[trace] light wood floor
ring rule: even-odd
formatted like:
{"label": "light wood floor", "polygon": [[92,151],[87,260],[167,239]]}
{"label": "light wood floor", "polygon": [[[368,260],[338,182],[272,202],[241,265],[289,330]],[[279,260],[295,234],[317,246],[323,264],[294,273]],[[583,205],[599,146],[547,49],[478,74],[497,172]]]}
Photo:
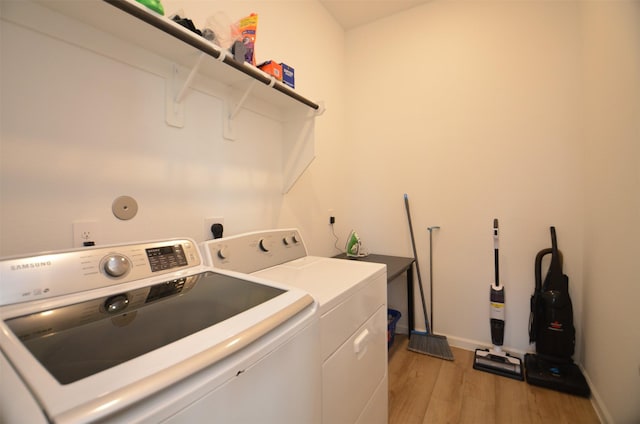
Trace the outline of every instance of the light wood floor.
{"label": "light wood floor", "polygon": [[389,424],[456,423],[471,423],[475,424],[490,423],[546,424],[551,423],[600,423],[589,399],[537,387],[524,382],[473,369],[473,352],[452,347],[455,360],[449,361],[407,350],[408,338],[402,335],[396,335],[394,344],[389,352]]}

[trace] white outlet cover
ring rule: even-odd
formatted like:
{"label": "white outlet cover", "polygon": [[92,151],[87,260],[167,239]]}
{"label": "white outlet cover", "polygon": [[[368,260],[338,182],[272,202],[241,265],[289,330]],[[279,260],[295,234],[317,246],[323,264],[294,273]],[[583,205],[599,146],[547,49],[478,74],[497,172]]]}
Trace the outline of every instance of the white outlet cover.
{"label": "white outlet cover", "polygon": [[83,242],[92,242],[98,245],[102,240],[100,223],[96,220],[88,220],[84,221],[76,221],[72,223],[73,227],[73,247],[85,247]]}

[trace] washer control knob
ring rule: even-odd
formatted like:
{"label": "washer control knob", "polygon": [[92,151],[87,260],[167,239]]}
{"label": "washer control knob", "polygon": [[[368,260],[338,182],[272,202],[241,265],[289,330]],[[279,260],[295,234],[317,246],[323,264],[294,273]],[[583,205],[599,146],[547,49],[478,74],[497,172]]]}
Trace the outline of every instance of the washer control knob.
{"label": "washer control knob", "polygon": [[228,253],[228,249],[224,247],[222,247],[217,251],[217,255],[219,259],[227,259],[229,255]]}
{"label": "washer control knob", "polygon": [[117,278],[121,277],[125,275],[129,272],[131,268],[131,264],[129,260],[125,257],[121,255],[115,254],[105,258],[103,264],[103,268],[106,274],[112,277]]}
{"label": "washer control knob", "polygon": [[111,314],[117,313],[123,310],[128,306],[129,302],[128,296],[125,294],[120,294],[108,298],[104,304],[105,311]]}
{"label": "washer control knob", "polygon": [[282,241],[285,246],[289,245],[289,241],[288,241],[287,237],[283,237]]}
{"label": "washer control knob", "polygon": [[271,247],[269,243],[266,239],[260,239],[259,243],[259,247],[261,251],[265,252],[269,252],[269,251]]}
{"label": "washer control knob", "polygon": [[297,244],[299,241],[295,233],[291,238],[294,244]]}

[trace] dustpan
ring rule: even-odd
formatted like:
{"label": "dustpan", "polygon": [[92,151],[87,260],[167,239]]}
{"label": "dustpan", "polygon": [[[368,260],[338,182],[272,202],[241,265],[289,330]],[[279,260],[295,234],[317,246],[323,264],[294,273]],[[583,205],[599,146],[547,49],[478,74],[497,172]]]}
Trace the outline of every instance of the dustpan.
{"label": "dustpan", "polygon": [[410,340],[407,349],[411,351],[436,357],[447,360],[453,361],[454,359],[453,355],[448,343],[446,336],[432,334],[428,332],[420,332],[413,330],[410,336]]}

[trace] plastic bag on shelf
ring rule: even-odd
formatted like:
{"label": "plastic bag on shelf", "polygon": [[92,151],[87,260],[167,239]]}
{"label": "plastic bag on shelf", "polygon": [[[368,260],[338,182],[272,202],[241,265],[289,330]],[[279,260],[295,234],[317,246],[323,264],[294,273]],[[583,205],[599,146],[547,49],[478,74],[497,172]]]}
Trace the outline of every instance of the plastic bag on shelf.
{"label": "plastic bag on shelf", "polygon": [[238,26],[242,41],[246,49],[245,56],[245,61],[255,66],[256,65],[255,56],[255,45],[258,20],[258,14],[252,13],[248,16],[240,19]]}
{"label": "plastic bag on shelf", "polygon": [[214,36],[212,41],[221,48],[226,50],[232,47],[234,41],[240,38],[239,31],[236,24],[233,24],[229,18],[224,12],[219,11],[208,17],[205,23],[205,30],[209,30],[213,32]]}

